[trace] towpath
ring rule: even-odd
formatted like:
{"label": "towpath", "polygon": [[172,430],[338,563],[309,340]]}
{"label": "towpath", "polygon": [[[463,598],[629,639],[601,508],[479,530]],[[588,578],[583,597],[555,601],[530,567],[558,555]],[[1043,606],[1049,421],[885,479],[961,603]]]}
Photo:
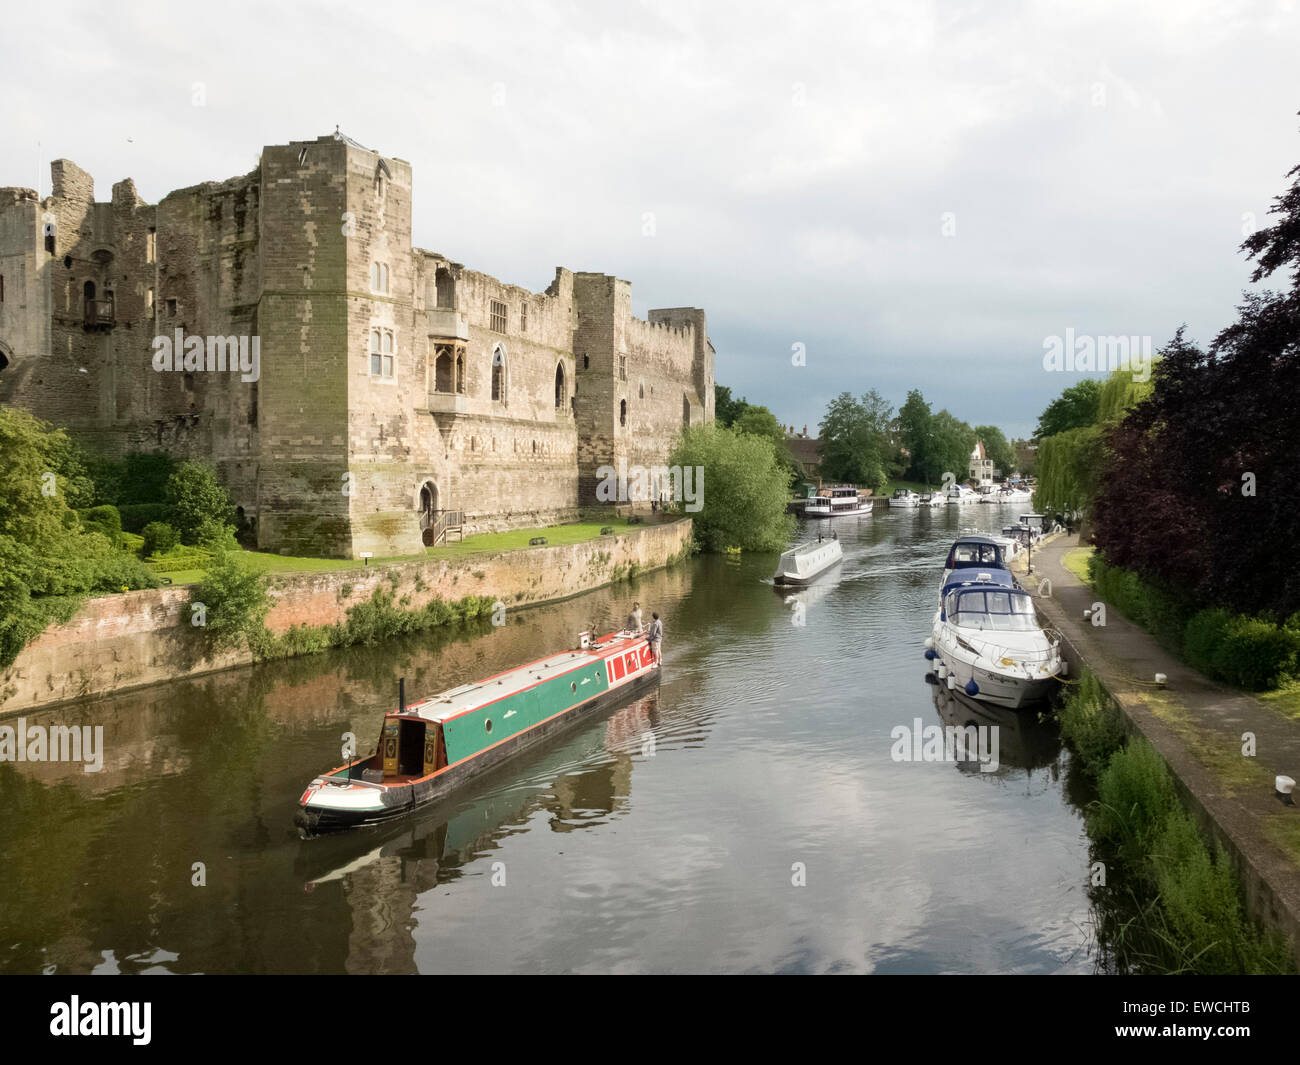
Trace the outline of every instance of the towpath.
{"label": "towpath", "polygon": [[[1079,545],[1077,535],[1060,535],[1032,552],[1032,574],[1027,573],[1024,554],[1013,565],[1025,586],[1038,592],[1037,604],[1074,650],[1073,659],[1087,665],[1115,697],[1134,726],[1152,742],[1172,768],[1198,813],[1238,862],[1251,912],[1287,933],[1300,959],[1300,805],[1286,806],[1275,793],[1274,779],[1279,773],[1300,780],[1300,722],[1254,697],[1211,681],[1170,654],[1150,635],[1107,606],[1104,625],[1095,625],[1083,615],[1100,597],[1062,564],[1066,553]],[[1243,753],[1250,735],[1254,738],[1254,756]],[[1155,673],[1167,676],[1164,687],[1155,685]]]}

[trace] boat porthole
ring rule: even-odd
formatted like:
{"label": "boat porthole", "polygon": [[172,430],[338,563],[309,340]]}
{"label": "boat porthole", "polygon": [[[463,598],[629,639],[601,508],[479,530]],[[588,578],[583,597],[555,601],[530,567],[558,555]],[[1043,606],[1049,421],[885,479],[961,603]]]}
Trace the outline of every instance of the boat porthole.
{"label": "boat porthole", "polygon": [[576,694],[576,686],[577,688],[576,682],[571,682],[571,691]]}
{"label": "boat porthole", "polygon": [[492,730],[492,723],[490,719],[485,720],[485,731],[489,734]]}

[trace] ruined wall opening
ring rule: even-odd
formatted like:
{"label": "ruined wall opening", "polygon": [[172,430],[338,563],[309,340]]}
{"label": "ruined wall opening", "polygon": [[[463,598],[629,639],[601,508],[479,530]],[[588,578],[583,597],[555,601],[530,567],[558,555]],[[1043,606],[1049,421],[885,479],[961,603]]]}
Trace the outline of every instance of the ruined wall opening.
{"label": "ruined wall opening", "polygon": [[688,396],[684,392],[683,397],[683,427],[690,427],[690,405]]}
{"label": "ruined wall opening", "polygon": [[620,400],[620,426],[626,427],[627,422],[627,400]]}
{"label": "ruined wall opening", "polygon": [[558,409],[563,409],[565,405],[566,389],[566,384],[563,363],[557,365],[555,377],[555,407]]}
{"label": "ruined wall opening", "polygon": [[435,287],[436,307],[441,308],[450,308],[454,307],[455,291],[455,285],[450,271],[444,267],[439,267],[435,274]]}

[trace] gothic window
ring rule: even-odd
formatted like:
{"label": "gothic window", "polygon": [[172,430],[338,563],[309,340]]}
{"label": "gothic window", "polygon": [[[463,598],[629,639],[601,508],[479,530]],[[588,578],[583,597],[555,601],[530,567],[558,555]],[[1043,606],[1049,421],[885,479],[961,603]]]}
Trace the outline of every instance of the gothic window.
{"label": "gothic window", "polygon": [[555,405],[556,409],[563,409],[565,402],[566,389],[565,384],[565,378],[563,364],[557,364],[555,376]]}
{"label": "gothic window", "polygon": [[391,380],[395,377],[395,350],[394,335],[391,330],[374,328],[370,330],[369,372],[372,377]]}
{"label": "gothic window", "polygon": [[373,262],[371,272],[371,288],[373,292],[380,293],[388,293],[389,289],[388,266],[382,263]]}
{"label": "gothic window", "polygon": [[450,393],[454,391],[453,366],[453,360],[450,350],[440,346],[435,363],[435,391],[441,393]]}
{"label": "gothic window", "polygon": [[491,379],[491,399],[496,402],[504,402],[506,397],[507,378],[506,373],[506,357],[504,349],[498,344],[494,349],[492,358]]}

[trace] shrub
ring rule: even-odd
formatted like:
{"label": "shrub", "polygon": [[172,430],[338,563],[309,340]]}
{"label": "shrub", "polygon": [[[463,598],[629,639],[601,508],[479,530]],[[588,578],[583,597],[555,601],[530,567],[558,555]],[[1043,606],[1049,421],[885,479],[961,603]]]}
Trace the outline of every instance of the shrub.
{"label": "shrub", "polygon": [[150,568],[156,573],[167,573],[187,570],[206,569],[215,561],[216,553],[194,547],[188,547],[178,544],[167,552],[150,556],[147,561]]}
{"label": "shrub", "polygon": [[1226,628],[1223,642],[1215,659],[1216,671],[1219,678],[1244,689],[1257,691],[1273,689],[1290,680],[1297,668],[1297,655],[1300,651],[1300,633],[1267,620],[1236,615],[1232,617]]}
{"label": "shrub", "polygon": [[121,518],[122,529],[127,532],[139,534],[150,522],[170,523],[172,518],[172,507],[166,503],[155,502],[151,503],[125,504],[118,507]]}
{"label": "shrub", "polygon": [[174,508],[173,523],[184,544],[212,543],[223,541],[222,528],[227,527],[233,531],[233,507],[213,468],[203,463],[182,462],[172,474],[167,483],[167,499]]}
{"label": "shrub", "polygon": [[171,525],[157,520],[146,525],[143,530],[142,541],[142,550],[146,556],[167,552],[173,549],[179,542],[179,534]]}
{"label": "shrub", "polygon": [[116,507],[102,504],[80,512],[82,527],[88,532],[99,532],[115,547],[119,544],[122,530],[121,517]]}
{"label": "shrub", "polygon": [[119,549],[132,555],[139,557],[143,551],[144,541],[144,537],[130,533],[124,532],[120,534],[119,543]]}
{"label": "shrub", "polygon": [[224,553],[216,559],[192,594],[191,603],[203,603],[206,613],[203,630],[214,650],[233,649],[245,643],[252,646],[265,630],[264,619],[271,605],[265,581],[260,574],[243,566],[235,553]]}
{"label": "shrub", "polygon": [[1228,610],[1221,608],[1212,608],[1197,612],[1189,621],[1184,636],[1184,655],[1188,663],[1207,675],[1214,675],[1216,671],[1216,659],[1225,641],[1227,629],[1232,616]]}

